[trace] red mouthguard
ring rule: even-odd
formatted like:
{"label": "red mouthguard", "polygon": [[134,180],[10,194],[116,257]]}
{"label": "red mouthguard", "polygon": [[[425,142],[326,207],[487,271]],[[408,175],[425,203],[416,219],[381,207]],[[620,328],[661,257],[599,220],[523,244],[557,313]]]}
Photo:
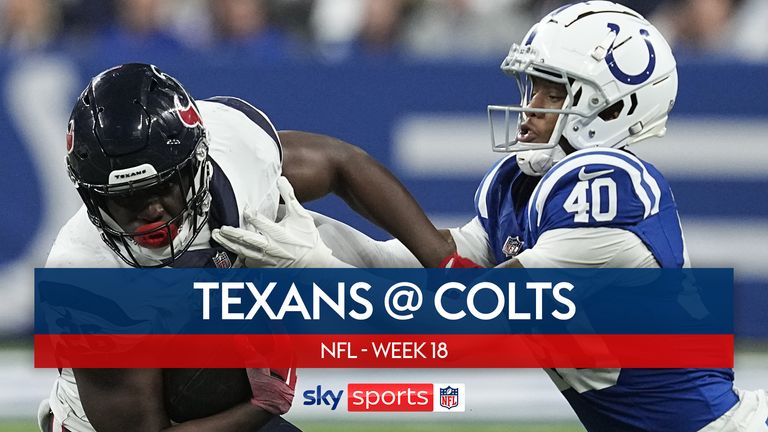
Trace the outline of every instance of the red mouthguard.
{"label": "red mouthguard", "polygon": [[[159,221],[140,226],[136,231],[139,235],[132,237],[140,246],[154,249],[168,246],[177,236],[179,230],[176,224],[170,223],[167,228],[155,230],[165,224],[167,222]],[[149,232],[146,234],[141,234],[141,233]]]}

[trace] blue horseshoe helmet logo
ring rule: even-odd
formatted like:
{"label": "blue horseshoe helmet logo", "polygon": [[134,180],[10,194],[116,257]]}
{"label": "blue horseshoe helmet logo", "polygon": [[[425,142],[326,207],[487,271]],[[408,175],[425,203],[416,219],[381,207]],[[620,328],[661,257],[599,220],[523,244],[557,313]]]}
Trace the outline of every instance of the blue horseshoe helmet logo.
{"label": "blue horseshoe helmet logo", "polygon": [[[645,69],[637,75],[630,75],[624,72],[616,63],[613,53],[613,42],[609,48],[605,60],[610,71],[616,79],[623,83],[633,85],[638,85],[643,83],[649,79],[655,69],[656,61],[655,51],[648,37],[650,32],[642,28],[639,32],[646,44],[649,54],[649,62]],[[616,24],[608,23],[608,28],[618,35],[620,31],[620,27]]]}

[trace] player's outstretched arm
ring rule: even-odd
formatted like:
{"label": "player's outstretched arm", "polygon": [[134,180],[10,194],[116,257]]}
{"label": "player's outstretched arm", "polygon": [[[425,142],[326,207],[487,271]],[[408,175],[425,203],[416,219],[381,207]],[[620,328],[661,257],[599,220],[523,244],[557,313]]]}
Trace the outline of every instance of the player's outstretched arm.
{"label": "player's outstretched arm", "polygon": [[517,259],[516,258],[512,258],[512,259],[506,261],[496,266],[496,268],[524,268],[524,267],[521,262]]}
{"label": "player's outstretched arm", "polygon": [[219,432],[256,430],[272,419],[273,415],[250,403],[243,403],[215,415],[182,423],[172,426],[164,407],[161,369],[75,369],[74,371],[82,406],[93,428],[99,432],[128,431],[147,432],[169,430],[178,432],[215,431]]}
{"label": "player's outstretched arm", "polygon": [[638,236],[627,230],[600,227],[590,228],[559,229],[545,232],[533,248],[525,250],[516,257],[497,266],[503,268],[657,268],[658,264],[652,253]]}
{"label": "player's outstretched arm", "polygon": [[305,202],[333,193],[345,200],[353,209],[390,233],[404,244],[419,260],[425,267],[436,267],[449,255],[455,252],[454,246],[436,230],[415,200],[400,182],[384,167],[359,148],[337,139],[328,136],[295,131],[280,131],[279,135],[284,150],[283,173],[292,184],[299,201]]}

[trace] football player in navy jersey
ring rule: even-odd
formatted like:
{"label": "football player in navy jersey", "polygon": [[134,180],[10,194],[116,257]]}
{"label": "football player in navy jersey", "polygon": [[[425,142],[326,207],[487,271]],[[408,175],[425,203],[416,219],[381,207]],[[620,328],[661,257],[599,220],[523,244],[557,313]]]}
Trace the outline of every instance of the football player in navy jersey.
{"label": "football player in navy jersey", "polygon": [[[151,64],[127,64],[107,70],[93,78],[77,100],[69,120],[66,138],[68,171],[84,205],[61,229],[47,260],[47,267],[231,267],[238,257],[220,244],[238,238],[253,219],[276,221],[282,196],[288,211],[282,223],[291,222],[296,229],[290,233],[299,245],[313,251],[306,259],[318,260],[326,266],[340,264],[317,234],[310,216],[308,227],[294,222],[298,204],[333,192],[406,244],[425,266],[434,266],[456,254],[409,194],[391,174],[359,148],[327,136],[295,131],[277,131],[264,113],[243,100],[228,96],[195,101],[176,80]],[[296,378],[293,370],[247,370],[254,399],[216,415],[172,425],[163,405],[162,369],[62,369],[49,398],[39,409],[40,428],[45,431],[98,432],[179,430],[190,431],[298,430],[279,416],[290,409]]]}
{"label": "football player in navy jersey", "polygon": [[[531,28],[521,44],[514,44],[500,69],[517,81],[522,104],[488,106],[492,129],[501,126],[493,119],[504,118],[500,141],[493,140],[493,150],[512,153],[491,167],[475,194],[476,217],[465,226],[447,231],[462,258],[450,263],[455,266],[554,268],[684,268],[690,265],[674,198],[666,180],[653,166],[630,153],[625,147],[663,134],[677,93],[676,63],[670,47],[656,28],[633,10],[608,1],[591,1],[564,6],[549,14]],[[550,369],[546,370],[589,432],[665,431],[674,432],[713,431],[768,431],[768,396],[765,391],[746,391],[734,388],[732,369]],[[416,265],[415,259],[389,243],[377,243],[348,228],[342,246],[332,245],[337,257],[355,265],[378,266]],[[251,262],[262,262],[264,249],[251,250]],[[268,235],[277,232],[274,222],[257,224],[269,228]]]}

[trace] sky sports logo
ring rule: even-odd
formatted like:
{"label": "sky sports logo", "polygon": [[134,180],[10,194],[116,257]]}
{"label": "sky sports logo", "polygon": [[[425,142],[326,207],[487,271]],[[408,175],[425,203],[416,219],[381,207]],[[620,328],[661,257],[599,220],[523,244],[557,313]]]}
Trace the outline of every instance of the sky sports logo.
{"label": "sky sports logo", "polygon": [[[349,412],[465,412],[466,395],[465,385],[461,383],[350,383],[347,387],[347,408]],[[305,406],[327,406],[336,411],[343,396],[344,390],[323,389],[320,384],[313,389],[308,390],[303,393]]]}
{"label": "sky sports logo", "polygon": [[458,383],[399,384],[393,383],[363,384],[349,383],[348,388],[348,411],[353,412],[465,412],[465,385]]}

